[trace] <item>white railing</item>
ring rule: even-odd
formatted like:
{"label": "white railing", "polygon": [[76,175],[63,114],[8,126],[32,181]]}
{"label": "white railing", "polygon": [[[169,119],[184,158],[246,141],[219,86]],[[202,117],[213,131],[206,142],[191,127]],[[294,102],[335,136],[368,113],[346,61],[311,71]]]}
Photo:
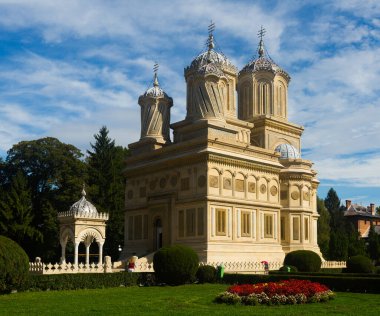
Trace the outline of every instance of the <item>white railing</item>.
{"label": "white railing", "polygon": [[[76,273],[106,273],[123,271],[123,262],[115,262],[113,263],[109,262],[101,264],[101,265],[93,263],[89,264],[88,266],[82,263],[76,265],[68,263],[45,264],[41,262],[33,262],[29,264],[29,271],[33,274],[53,274]],[[226,273],[265,274],[265,268],[263,262],[201,262],[200,265],[210,265],[216,267],[223,266]],[[138,259],[135,265],[135,272],[154,272],[153,266],[153,262],[149,262],[145,257]],[[346,262],[344,261],[323,261],[321,268],[346,268]],[[277,261],[268,262],[269,270],[278,270],[283,264],[283,262]]]}
{"label": "white railing", "polygon": [[[225,272],[230,273],[238,273],[257,274],[261,274],[265,273],[265,265],[261,262],[207,262],[201,262],[200,265],[210,265],[216,268],[219,266],[223,266]],[[153,266],[153,262],[149,262],[144,258],[140,258],[136,263],[135,268],[135,272],[154,272]],[[323,261],[321,268],[346,268],[346,261]],[[274,270],[279,270],[279,268],[283,266],[283,261],[276,261],[270,262],[269,260],[268,265],[269,271]]]}
{"label": "white railing", "polygon": [[323,261],[322,264],[321,268],[346,268],[346,261]]}
{"label": "white railing", "polygon": [[105,259],[105,263],[100,264],[92,263],[88,265],[81,263],[77,265],[70,263],[60,263],[50,264],[52,263],[45,264],[39,261],[29,263],[29,272],[32,274],[55,274],[78,273],[109,273],[123,271],[123,262],[116,262],[112,263],[110,257],[106,256]]}

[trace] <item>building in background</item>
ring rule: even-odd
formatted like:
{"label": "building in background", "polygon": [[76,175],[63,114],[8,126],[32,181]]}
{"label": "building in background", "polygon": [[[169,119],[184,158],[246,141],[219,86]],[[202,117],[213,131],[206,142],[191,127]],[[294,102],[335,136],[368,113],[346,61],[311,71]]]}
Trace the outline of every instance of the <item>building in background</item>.
{"label": "building in background", "polygon": [[[131,156],[127,161],[125,172],[127,180],[126,189],[125,236],[124,259],[135,253],[139,256],[148,256],[163,246],[174,244],[184,244],[193,248],[203,262],[252,261],[281,261],[289,251],[304,249],[320,253],[317,241],[317,226],[316,193],[319,182],[312,167],[312,162],[301,158],[301,136],[304,128],[288,121],[288,85],[291,77],[272,60],[266,52],[263,40],[264,30],[260,29],[257,56],[239,71],[223,53],[215,48],[212,25],[210,27],[207,48],[186,67],[184,71],[187,89],[186,118],[170,125],[170,109],[174,102],[159,86],[156,66],[154,74],[153,86],[141,95],[138,102],[141,108],[141,140],[129,145]],[[173,131],[174,139],[170,139],[170,127]]]}
{"label": "building in background", "polygon": [[357,204],[353,204],[350,200],[346,200],[346,210],[344,213],[345,218],[354,224],[355,229],[359,232],[361,238],[368,238],[368,236],[371,225],[373,225],[376,233],[380,235],[380,215],[377,215],[375,205],[371,203],[370,206],[365,207]]}

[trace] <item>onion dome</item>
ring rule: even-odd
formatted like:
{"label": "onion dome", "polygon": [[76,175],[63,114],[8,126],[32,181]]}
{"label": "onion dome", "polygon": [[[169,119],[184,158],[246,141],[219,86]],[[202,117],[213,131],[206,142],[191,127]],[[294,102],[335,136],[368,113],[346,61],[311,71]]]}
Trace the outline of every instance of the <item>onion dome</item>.
{"label": "onion dome", "polygon": [[82,196],[80,200],[75,203],[70,207],[70,211],[90,214],[98,214],[96,207],[88,201],[85,199],[86,194],[84,186],[83,185],[82,193],[81,191]]}
{"label": "onion dome", "polygon": [[165,97],[169,98],[169,97],[159,85],[157,74],[157,72],[155,72],[154,75],[153,87],[151,87],[145,91],[145,93],[141,96],[147,97],[151,97],[155,98],[160,97]]}
{"label": "onion dome", "polygon": [[[197,56],[185,70],[185,76],[190,73],[195,72],[202,74],[211,73],[215,73],[215,75],[220,76],[223,74],[220,70],[225,70],[231,72],[235,74],[237,73],[237,69],[231,62],[222,52],[218,52],[214,49],[215,47],[213,33],[212,35],[213,27],[210,31],[209,37],[207,42],[208,44],[208,50],[203,52]],[[214,65],[212,68],[206,66],[211,64]]]}
{"label": "onion dome", "polygon": [[281,159],[300,159],[301,157],[299,151],[293,146],[289,144],[284,143],[279,145],[275,148],[275,151],[280,153],[281,155]]}
{"label": "onion dome", "polygon": [[285,77],[287,81],[290,81],[290,77],[288,73],[275,63],[267,53],[264,46],[263,37],[265,31],[262,27],[259,33],[260,39],[259,46],[257,50],[258,57],[255,57],[246,65],[243,68],[239,73],[239,75],[245,73],[245,72],[252,73],[260,71],[267,71],[271,72],[276,75],[277,74],[281,74]]}

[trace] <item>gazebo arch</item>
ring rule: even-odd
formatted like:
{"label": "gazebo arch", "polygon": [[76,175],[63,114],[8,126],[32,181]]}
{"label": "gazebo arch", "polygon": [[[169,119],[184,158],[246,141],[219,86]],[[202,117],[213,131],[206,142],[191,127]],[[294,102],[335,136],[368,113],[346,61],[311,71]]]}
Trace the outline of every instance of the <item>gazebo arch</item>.
{"label": "gazebo arch", "polygon": [[94,205],[85,199],[86,193],[83,187],[82,194],[82,198],[71,206],[70,210],[66,212],[62,212],[57,215],[60,223],[60,242],[62,249],[61,263],[66,263],[66,246],[69,239],[73,242],[75,247],[74,254],[74,265],[78,265],[78,251],[80,243],[83,242],[86,248],[86,265],[89,266],[89,251],[91,243],[95,240],[97,242],[99,250],[99,259],[98,263],[100,266],[103,262],[103,246],[106,238],[105,233],[106,222],[108,219],[108,213],[98,213]]}

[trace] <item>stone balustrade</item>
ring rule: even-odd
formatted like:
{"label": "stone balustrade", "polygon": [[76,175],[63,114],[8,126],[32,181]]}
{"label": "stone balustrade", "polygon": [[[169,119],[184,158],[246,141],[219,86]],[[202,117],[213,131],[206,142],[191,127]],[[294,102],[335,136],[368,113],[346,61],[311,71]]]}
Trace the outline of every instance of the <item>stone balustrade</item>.
{"label": "stone balustrade", "polygon": [[[118,272],[123,270],[123,262],[113,262],[107,261],[103,264],[92,263],[88,265],[81,263],[76,266],[75,264],[67,263],[45,264],[41,262],[33,262],[29,264],[29,271],[33,274],[53,274],[76,273],[99,273]],[[265,270],[263,262],[246,262],[208,262],[210,263],[201,262],[200,265],[210,265],[216,267],[223,265],[225,273],[263,274]],[[135,272],[154,272],[153,263],[146,260],[146,258],[140,258],[136,263],[135,268]],[[322,268],[346,268],[346,261],[324,261],[322,264]],[[283,264],[283,262],[268,262],[269,270],[278,270]]]}
{"label": "stone balustrade", "polygon": [[109,214],[107,213],[96,213],[86,212],[74,210],[68,210],[70,211],[65,211],[58,213],[58,217],[66,217],[83,218],[100,219],[104,220],[108,220],[109,216]]}

